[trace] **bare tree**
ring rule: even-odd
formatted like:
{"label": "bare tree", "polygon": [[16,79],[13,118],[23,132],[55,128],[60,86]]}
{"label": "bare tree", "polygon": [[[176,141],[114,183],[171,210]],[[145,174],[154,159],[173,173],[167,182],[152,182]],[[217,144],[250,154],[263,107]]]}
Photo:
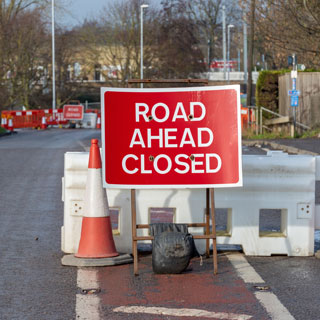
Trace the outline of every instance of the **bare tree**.
{"label": "bare tree", "polygon": [[0,58],[1,62],[0,75],[2,79],[0,87],[0,94],[2,106],[12,107],[15,105],[22,105],[29,106],[29,99],[33,91],[36,87],[44,69],[41,69],[43,56],[45,56],[44,49],[47,38],[46,39],[45,22],[42,20],[40,8],[35,8],[31,9],[30,5],[36,3],[35,1],[12,1],[8,2],[4,1],[1,2],[0,22]]}
{"label": "bare tree", "polygon": [[188,17],[187,4],[185,1],[175,0],[162,1],[162,6],[159,18],[158,27],[155,31],[154,44],[152,47],[155,57],[156,64],[154,76],[158,77],[167,78],[194,77],[198,73],[205,70],[204,56],[200,48],[200,43],[197,37],[197,31],[196,22]]}
{"label": "bare tree", "polygon": [[271,64],[276,68],[287,66],[287,56],[294,52],[303,57],[303,61],[308,67],[315,68],[319,65],[320,61],[319,54],[319,48],[318,44],[320,39],[320,12],[319,1],[315,0],[293,0],[289,1],[283,0],[257,0],[256,11],[256,35],[259,35],[263,40],[261,43]]}
{"label": "bare tree", "polygon": [[251,0],[250,7],[250,33],[248,47],[248,72],[247,93],[247,106],[251,106],[252,104],[252,79],[253,59],[254,43],[255,23],[255,12],[256,0]]}
{"label": "bare tree", "polygon": [[[115,2],[103,10],[99,23],[96,21],[87,22],[81,27],[82,41],[87,44],[88,49],[84,55],[86,61],[82,62],[88,65],[88,69],[83,72],[95,72],[99,71],[102,77],[114,85],[124,85],[128,78],[138,78],[140,74],[140,6],[143,2],[140,0],[124,0]],[[154,20],[157,15],[155,10],[150,7],[144,13],[144,64],[148,71],[151,64],[152,57],[149,42],[149,36],[152,32],[153,26],[151,16]]]}
{"label": "bare tree", "polygon": [[187,14],[190,20],[194,22],[197,30],[197,37],[201,45],[202,51],[207,60],[218,59],[222,57],[222,6],[225,5],[227,14],[227,24],[238,25],[241,20],[240,12],[240,8],[237,3],[237,1],[209,0],[181,0],[182,3],[185,2],[187,6]]}

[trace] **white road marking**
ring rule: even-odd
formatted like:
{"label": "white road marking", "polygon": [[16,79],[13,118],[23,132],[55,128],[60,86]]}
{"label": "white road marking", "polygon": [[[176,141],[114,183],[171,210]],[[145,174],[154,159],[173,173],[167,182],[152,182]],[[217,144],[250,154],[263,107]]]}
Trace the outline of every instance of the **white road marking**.
{"label": "white road marking", "polygon": [[256,292],[255,295],[260,302],[265,308],[268,312],[272,319],[287,320],[294,320],[294,318],[282,304],[276,296],[276,295],[271,292]]}
{"label": "white road marking", "polygon": [[79,145],[83,148],[85,152],[89,152],[90,148],[90,147],[84,145],[84,143],[80,140],[77,141]]}
{"label": "white road marking", "polygon": [[149,314],[170,316],[183,317],[187,317],[204,318],[202,317],[218,319],[239,320],[244,320],[251,319],[253,316],[248,315],[219,312],[212,312],[204,310],[198,309],[185,309],[187,308],[181,309],[173,308],[155,307],[133,306],[121,306],[113,309],[114,312],[133,313],[140,313]]}
{"label": "white road marking", "polygon": [[[100,304],[100,300],[98,296],[94,294],[76,294],[76,320],[97,320],[101,319],[99,310]],[[82,290],[91,289],[98,289],[99,287],[97,279],[97,270],[84,269],[78,268],[77,279],[77,287]]]}
{"label": "white road marking", "polygon": [[264,281],[260,276],[254,269],[247,261],[245,257],[241,254],[236,253],[234,254],[228,254],[227,256],[230,261],[240,277],[244,280],[245,283],[256,283],[256,284],[260,283],[264,283]]}
{"label": "white road marking", "polygon": [[[270,316],[274,320],[293,320],[295,319],[286,308],[280,301],[274,293],[270,292],[258,292],[260,291],[254,293],[256,297],[261,304],[266,310]],[[249,263],[243,255],[238,253],[228,254],[226,255],[236,270],[238,274],[243,280],[246,283],[250,283],[261,284],[265,283],[265,282]]]}

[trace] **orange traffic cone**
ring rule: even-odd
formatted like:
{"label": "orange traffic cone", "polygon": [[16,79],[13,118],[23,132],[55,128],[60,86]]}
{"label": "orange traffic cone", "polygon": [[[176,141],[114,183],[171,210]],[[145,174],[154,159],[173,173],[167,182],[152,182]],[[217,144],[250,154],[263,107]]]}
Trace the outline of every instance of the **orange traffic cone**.
{"label": "orange traffic cone", "polygon": [[8,130],[12,132],[14,131],[13,123],[12,118],[9,118],[8,123]]}
{"label": "orange traffic cone", "polygon": [[97,139],[92,139],[90,151],[87,180],[84,203],[84,216],[82,222],[81,236],[78,251],[75,257],[80,258],[103,258],[114,257],[119,255],[116,250],[112,232],[112,230],[106,193],[102,186],[101,161],[100,152]]}
{"label": "orange traffic cone", "polygon": [[97,122],[96,127],[97,129],[101,129],[101,119],[100,114],[97,118]]}
{"label": "orange traffic cone", "polygon": [[44,130],[47,128],[47,123],[45,115],[44,117],[43,115],[42,120],[41,129]]}

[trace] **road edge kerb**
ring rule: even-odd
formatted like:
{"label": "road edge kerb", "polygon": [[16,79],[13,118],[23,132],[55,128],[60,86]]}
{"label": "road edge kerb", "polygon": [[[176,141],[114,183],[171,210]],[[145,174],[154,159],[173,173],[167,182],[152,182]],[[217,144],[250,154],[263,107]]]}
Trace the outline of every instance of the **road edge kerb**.
{"label": "road edge kerb", "polygon": [[314,156],[318,156],[319,154],[317,153],[302,149],[277,143],[275,142],[264,140],[243,140],[242,143],[245,146],[251,147],[255,147],[259,146],[260,147],[263,145],[267,145],[274,149],[279,149],[285,152],[297,154],[310,155]]}
{"label": "road edge kerb", "polygon": [[7,136],[11,135],[15,133],[18,133],[16,132],[6,132],[4,133],[0,133],[0,138],[4,136]]}
{"label": "road edge kerb", "polygon": [[72,255],[67,255],[63,256],[61,260],[61,264],[65,266],[87,267],[89,267],[112,266],[124,264],[128,264],[133,262],[133,257],[129,254],[119,254],[119,256],[107,258],[92,259],[86,258],[79,258],[75,257],[72,253]]}

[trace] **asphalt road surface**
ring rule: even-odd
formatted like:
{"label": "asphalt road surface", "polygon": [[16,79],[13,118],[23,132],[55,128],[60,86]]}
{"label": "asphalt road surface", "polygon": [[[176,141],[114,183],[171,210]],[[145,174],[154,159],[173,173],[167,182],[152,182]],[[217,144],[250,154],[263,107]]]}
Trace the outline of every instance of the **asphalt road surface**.
{"label": "asphalt road surface", "polygon": [[[44,131],[25,130],[17,134],[0,138],[0,301],[0,319],[42,320],[87,319],[248,319],[294,319],[313,320],[320,319],[318,297],[320,286],[320,260],[313,257],[302,258],[284,257],[245,257],[240,253],[219,253],[219,276],[212,275],[212,259],[204,260],[202,267],[198,258],[194,259],[186,273],[179,275],[153,275],[150,255],[144,253],[139,262],[140,275],[134,278],[132,265],[113,267],[87,269],[61,266],[60,260],[62,256],[60,235],[63,222],[63,204],[61,200],[61,178],[63,174],[63,154],[68,151],[83,151],[89,147],[91,138],[100,138],[100,130],[64,130],[52,129]],[[245,146],[244,153],[255,154],[265,154],[265,150]]]}
{"label": "asphalt road surface", "polygon": [[84,151],[82,146],[89,145],[90,138],[100,138],[100,133],[95,130],[56,130],[52,129],[47,131],[38,131],[26,130],[17,134],[0,138],[0,179],[1,183],[0,204],[0,319],[75,319],[76,271],[72,268],[61,267],[60,260],[62,256],[60,236],[63,223],[63,204],[61,200],[61,179],[63,175],[64,155],[65,151]]}

